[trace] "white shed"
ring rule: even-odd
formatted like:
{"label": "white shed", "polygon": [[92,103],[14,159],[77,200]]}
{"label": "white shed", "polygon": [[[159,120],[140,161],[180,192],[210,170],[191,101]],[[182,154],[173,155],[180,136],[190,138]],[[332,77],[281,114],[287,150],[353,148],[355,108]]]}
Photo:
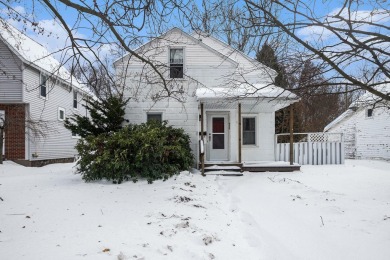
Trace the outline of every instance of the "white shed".
{"label": "white shed", "polygon": [[[345,158],[356,159],[381,159],[390,160],[390,104],[385,102],[378,102],[378,98],[369,93],[363,95],[356,101],[350,105],[349,109],[325,127],[324,131],[329,132],[344,133],[345,153]],[[386,92],[390,92],[387,85],[380,90]]]}

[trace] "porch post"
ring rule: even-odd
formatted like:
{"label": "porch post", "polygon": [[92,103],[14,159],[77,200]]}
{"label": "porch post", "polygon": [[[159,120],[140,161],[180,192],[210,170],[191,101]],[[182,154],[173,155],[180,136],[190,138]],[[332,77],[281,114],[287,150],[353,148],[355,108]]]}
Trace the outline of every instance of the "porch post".
{"label": "porch post", "polygon": [[289,153],[290,161],[290,165],[293,165],[294,160],[293,155],[294,157],[293,146],[293,118],[294,120],[293,111],[293,104],[290,104],[290,118],[289,122],[290,126],[290,155]]}
{"label": "porch post", "polygon": [[242,153],[241,149],[242,145],[242,139],[241,128],[242,130],[241,123],[241,103],[238,103],[238,163],[241,163],[242,161]]}
{"label": "porch post", "polygon": [[203,152],[202,150],[200,154],[201,166],[201,172],[202,176],[205,176],[204,171],[204,105],[205,104],[201,103],[201,140],[203,148]]}

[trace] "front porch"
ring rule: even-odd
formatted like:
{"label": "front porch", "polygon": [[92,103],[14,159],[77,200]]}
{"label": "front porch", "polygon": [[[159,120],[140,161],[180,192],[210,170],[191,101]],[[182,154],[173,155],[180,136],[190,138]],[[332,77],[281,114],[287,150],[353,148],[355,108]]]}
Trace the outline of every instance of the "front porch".
{"label": "front porch", "polygon": [[262,93],[238,95],[228,95],[225,89],[217,91],[215,90],[207,90],[197,91],[199,106],[199,116],[200,120],[199,131],[199,168],[204,172],[214,172],[218,171],[231,172],[263,172],[272,171],[277,172],[300,171],[300,165],[291,163],[281,162],[275,161],[275,111],[290,105],[298,100],[295,96],[283,95],[287,93],[277,93],[281,96],[267,95],[263,92]]}

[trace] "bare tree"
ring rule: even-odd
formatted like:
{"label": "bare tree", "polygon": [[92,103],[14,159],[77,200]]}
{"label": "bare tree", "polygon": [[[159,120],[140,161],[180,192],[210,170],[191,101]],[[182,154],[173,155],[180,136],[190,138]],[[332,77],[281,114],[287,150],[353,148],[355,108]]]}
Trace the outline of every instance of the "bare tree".
{"label": "bare tree", "polygon": [[[390,101],[390,92],[385,86],[390,83],[390,39],[389,35],[390,29],[388,18],[390,14],[389,1],[372,1],[344,0],[340,7],[326,14],[322,14],[321,6],[325,6],[323,1],[286,0],[282,1],[255,1],[245,0],[245,8],[249,12],[252,25],[256,27],[277,28],[296,43],[298,47],[295,53],[299,53],[305,60],[310,59],[322,68],[321,72],[327,75],[326,85],[332,88],[336,86],[345,86],[342,92],[351,92],[362,89],[375,95],[381,100]],[[269,7],[269,2],[272,2],[273,7],[281,11],[283,15],[276,16]],[[289,49],[290,55],[293,50]]]}

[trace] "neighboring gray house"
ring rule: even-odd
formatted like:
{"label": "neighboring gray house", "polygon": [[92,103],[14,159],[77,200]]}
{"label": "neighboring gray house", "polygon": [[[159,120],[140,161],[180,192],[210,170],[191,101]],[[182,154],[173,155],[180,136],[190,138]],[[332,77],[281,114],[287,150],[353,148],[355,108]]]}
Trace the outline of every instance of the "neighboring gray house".
{"label": "neighboring gray house", "polygon": [[[345,158],[354,159],[381,159],[390,160],[390,104],[385,102],[375,102],[378,98],[369,93],[366,93],[350,105],[349,109],[325,127],[324,131],[332,133],[344,133],[345,153]],[[381,89],[385,93],[390,91],[390,86],[386,86]]]}
{"label": "neighboring gray house", "polygon": [[[164,34],[157,37],[138,48],[135,52],[156,64],[167,83],[165,90],[159,77],[147,64],[143,63],[133,55],[128,54],[118,60],[114,64],[118,78],[126,86],[125,95],[131,98],[126,110],[126,119],[133,123],[143,123],[150,119],[167,120],[170,125],[183,128],[190,136],[194,154],[198,156],[198,142],[201,137],[202,121],[205,141],[205,163],[228,164],[250,162],[275,161],[275,111],[285,107],[299,100],[297,96],[272,84],[276,72],[212,36],[194,33],[190,35],[177,28],[173,28]],[[172,92],[172,97],[163,97],[168,94],[167,89]]]}
{"label": "neighboring gray house", "polygon": [[78,152],[74,148],[78,138],[65,128],[63,122],[64,118],[74,113],[86,114],[86,110],[82,105],[83,99],[87,94],[66,69],[41,45],[28,37],[3,21],[0,22],[0,111],[8,123],[5,132],[4,146],[5,158],[27,165],[37,166],[53,162],[60,162],[72,160]]}

